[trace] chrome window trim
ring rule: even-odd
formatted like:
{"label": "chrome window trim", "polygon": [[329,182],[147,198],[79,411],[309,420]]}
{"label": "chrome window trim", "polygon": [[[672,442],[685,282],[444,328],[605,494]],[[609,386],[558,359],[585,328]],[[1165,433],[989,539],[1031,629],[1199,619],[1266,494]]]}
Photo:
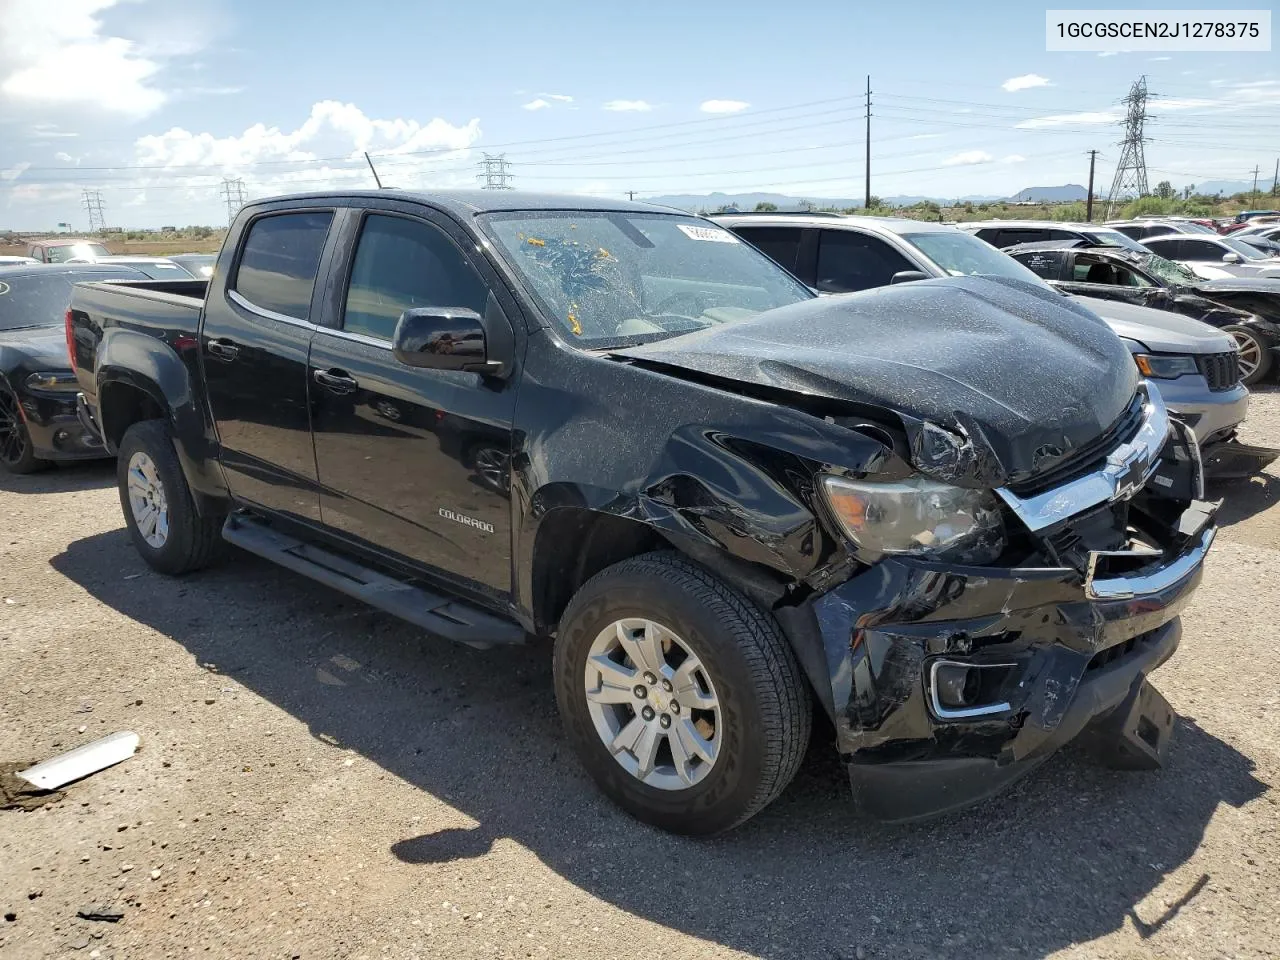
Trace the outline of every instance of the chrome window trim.
{"label": "chrome window trim", "polygon": [[317,325],[309,321],[276,312],[256,305],[233,289],[227,289],[227,296],[237,305],[260,317],[312,330],[317,329]]}
{"label": "chrome window trim", "polygon": [[1101,504],[1128,498],[1142,488],[1156,469],[1171,427],[1171,418],[1157,388],[1148,381],[1143,381],[1140,388],[1145,391],[1146,399],[1143,406],[1143,421],[1134,437],[1113,449],[1099,470],[1039,494],[1022,498],[1005,486],[995,491],[1032,532],[1037,532]]}
{"label": "chrome window trim", "polygon": [[350,341],[391,351],[393,347],[391,341],[365,334],[358,333],[337,328],[321,327],[318,332]]}

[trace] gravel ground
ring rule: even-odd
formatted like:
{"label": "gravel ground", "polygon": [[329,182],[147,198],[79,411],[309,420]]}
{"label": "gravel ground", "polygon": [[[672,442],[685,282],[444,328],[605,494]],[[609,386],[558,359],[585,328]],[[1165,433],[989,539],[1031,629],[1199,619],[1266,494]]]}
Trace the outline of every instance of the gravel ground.
{"label": "gravel ground", "polygon": [[[0,481],[0,763],[38,760],[119,729],[138,731],[144,747],[133,759],[70,787],[64,797],[37,810],[0,812],[0,958],[620,957],[911,958],[935,957],[1210,958],[1276,957],[1280,915],[1280,807],[1274,787],[1280,774],[1280,658],[1272,627],[1280,614],[1278,471],[1225,487],[1224,525],[1185,623],[1183,647],[1156,680],[1180,715],[1170,766],[1157,774],[1108,772],[1067,750],[998,800],[924,826],[885,828],[853,817],[840,768],[819,748],[783,798],[729,837],[699,843],[667,836],[632,822],[596,794],[560,738],[546,648],[477,651],[424,637],[414,629],[248,556],[179,582],[150,573],[126,541],[110,468],[99,465]],[[1255,395],[1249,439],[1280,445],[1280,391]],[[77,919],[78,908],[95,903],[117,904],[125,916],[116,924]]]}

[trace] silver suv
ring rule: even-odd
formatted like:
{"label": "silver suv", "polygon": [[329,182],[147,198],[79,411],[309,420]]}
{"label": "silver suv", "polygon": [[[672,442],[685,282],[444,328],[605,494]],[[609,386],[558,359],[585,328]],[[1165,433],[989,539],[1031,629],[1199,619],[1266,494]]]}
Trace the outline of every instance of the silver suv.
{"label": "silver suv", "polygon": [[[1043,285],[1043,281],[1021,264],[975,236],[953,226],[899,218],[789,214],[725,214],[711,218],[762,250],[819,293],[850,293],[902,282],[961,275],[990,275]],[[1170,410],[1194,429],[1208,470],[1220,476],[1253,473],[1261,459],[1235,440],[1236,427],[1245,419],[1249,392],[1239,381],[1233,338],[1208,325],[1163,311],[1086,297],[1072,297],[1101,317],[1128,346],[1144,375],[1156,382]]]}

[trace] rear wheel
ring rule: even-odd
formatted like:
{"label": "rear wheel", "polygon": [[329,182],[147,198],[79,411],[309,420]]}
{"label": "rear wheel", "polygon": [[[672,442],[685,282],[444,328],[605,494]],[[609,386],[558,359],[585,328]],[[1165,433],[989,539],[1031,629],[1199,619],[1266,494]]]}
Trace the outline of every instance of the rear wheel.
{"label": "rear wheel", "polygon": [[0,464],[12,474],[28,474],[47,468],[51,462],[35,456],[33,445],[16,395],[7,384],[0,382]]}
{"label": "rear wheel", "polygon": [[1270,344],[1263,340],[1249,327],[1238,325],[1230,325],[1222,328],[1233,337],[1236,343],[1241,382],[1247,385],[1252,385],[1264,379],[1270,371],[1272,364],[1272,356],[1270,350]]}
{"label": "rear wheel", "polygon": [[715,834],[742,823],[776,798],[795,775],[808,743],[812,718],[809,692],[791,650],[774,621],[745,597],[705,571],[672,554],[658,553],[629,559],[603,571],[585,584],[565,611],[555,649],[556,692],[567,735],[588,771],[607,795],[636,818],[679,834]]}
{"label": "rear wheel", "polygon": [[120,443],[117,461],[118,488],[127,528],[137,550],[151,567],[162,573],[178,575],[202,568],[214,559],[222,544],[220,533],[223,517],[199,515],[175,452],[167,423],[161,419],[138,422],[129,427]]}

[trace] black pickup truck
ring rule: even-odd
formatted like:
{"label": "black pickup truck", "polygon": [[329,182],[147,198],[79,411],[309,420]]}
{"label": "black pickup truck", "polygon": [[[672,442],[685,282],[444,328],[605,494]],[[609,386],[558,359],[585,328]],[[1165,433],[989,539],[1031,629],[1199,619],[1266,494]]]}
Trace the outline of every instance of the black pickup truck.
{"label": "black pickup truck", "polygon": [[675,831],[706,834],[736,826],[775,798],[797,771],[816,716],[846,762],[858,805],[875,818],[912,819],[956,808],[996,792],[1079,734],[1119,766],[1158,766],[1170,741],[1172,711],[1145,679],[1179,644],[1179,613],[1193,592],[1215,530],[1194,443],[1100,318],[1037,285],[973,277],[943,278],[822,300],[735,235],[706,220],[643,204],[501,192],[426,195],[389,191],[307,195],[252,203],[237,215],[209,281],[79,284],[66,323],[85,416],[118,456],[119,490],[127,527],[140,553],[156,570],[180,575],[209,563],[225,540],[447,637],[482,646],[554,637],[554,684],[569,740],[604,792],[637,817]]}

